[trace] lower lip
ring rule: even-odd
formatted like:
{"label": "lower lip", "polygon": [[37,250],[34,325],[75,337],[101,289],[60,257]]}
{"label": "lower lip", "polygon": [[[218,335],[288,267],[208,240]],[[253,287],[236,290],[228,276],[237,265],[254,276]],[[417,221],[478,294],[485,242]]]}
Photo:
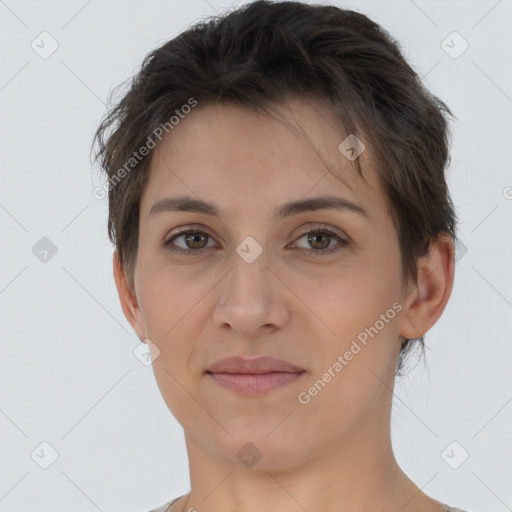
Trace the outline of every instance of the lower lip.
{"label": "lower lip", "polygon": [[284,386],[299,379],[305,372],[273,372],[262,374],[245,374],[223,373],[208,373],[218,384],[222,386],[244,394],[258,394],[265,393]]}

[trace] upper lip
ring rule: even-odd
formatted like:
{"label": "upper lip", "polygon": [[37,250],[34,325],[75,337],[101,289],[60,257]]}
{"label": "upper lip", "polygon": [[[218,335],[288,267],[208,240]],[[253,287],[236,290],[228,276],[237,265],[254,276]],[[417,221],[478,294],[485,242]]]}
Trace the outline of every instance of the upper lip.
{"label": "upper lip", "polygon": [[283,360],[274,357],[266,356],[262,356],[250,359],[238,356],[234,357],[230,357],[219,360],[206,369],[206,373],[228,373],[251,374],[259,374],[275,372],[303,372],[305,370]]}

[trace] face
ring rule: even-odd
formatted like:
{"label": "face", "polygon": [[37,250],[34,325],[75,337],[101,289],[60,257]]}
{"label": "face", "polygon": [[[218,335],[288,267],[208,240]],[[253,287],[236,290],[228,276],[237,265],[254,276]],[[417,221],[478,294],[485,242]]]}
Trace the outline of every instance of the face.
{"label": "face", "polygon": [[[137,262],[135,270],[134,327],[142,340],[148,337],[156,380],[166,403],[190,439],[206,453],[240,464],[239,450],[249,442],[263,454],[258,466],[271,469],[304,462],[374,437],[385,421],[396,362],[399,350],[402,309],[400,252],[397,238],[368,148],[360,156],[366,182],[357,173],[338,147],[347,135],[341,135],[331,114],[325,106],[296,100],[278,110],[292,126],[304,131],[312,145],[299,131],[242,107],[226,104],[196,108],[156,148],[149,178],[141,203]],[[226,386],[206,371],[214,363],[229,356],[279,358],[302,370],[276,388],[256,392]],[[163,200],[185,196],[210,203],[218,210],[214,216],[204,211],[152,207]],[[281,205],[330,195],[356,205],[351,207],[289,208],[280,216]],[[341,173],[346,183],[335,177]]]}

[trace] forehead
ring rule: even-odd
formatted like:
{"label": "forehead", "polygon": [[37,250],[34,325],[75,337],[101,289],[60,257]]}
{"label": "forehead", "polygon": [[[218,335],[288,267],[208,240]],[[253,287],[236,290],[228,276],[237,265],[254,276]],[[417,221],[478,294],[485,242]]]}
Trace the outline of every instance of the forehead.
{"label": "forehead", "polygon": [[365,179],[360,177],[345,151],[346,145],[339,146],[347,136],[329,109],[321,103],[295,99],[273,107],[273,119],[259,114],[248,108],[236,104],[199,105],[165,136],[155,150],[151,164],[149,180],[142,200],[141,215],[147,216],[154,202],[165,197],[186,195],[225,206],[226,210],[238,215],[241,211],[275,211],[275,206],[304,197],[323,195],[336,195],[365,207],[375,219],[383,216],[378,211],[386,209],[385,198],[381,189],[368,144],[359,157]]}

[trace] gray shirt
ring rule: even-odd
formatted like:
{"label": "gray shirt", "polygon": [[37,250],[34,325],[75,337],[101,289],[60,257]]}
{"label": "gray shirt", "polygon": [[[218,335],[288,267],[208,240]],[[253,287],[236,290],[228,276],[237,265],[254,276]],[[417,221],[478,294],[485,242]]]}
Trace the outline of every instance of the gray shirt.
{"label": "gray shirt", "polygon": [[[167,512],[169,507],[175,502],[183,496],[174,499],[162,505],[156,509],[154,509],[148,512]],[[466,512],[461,509],[452,507],[446,505],[447,509],[446,512]]]}

